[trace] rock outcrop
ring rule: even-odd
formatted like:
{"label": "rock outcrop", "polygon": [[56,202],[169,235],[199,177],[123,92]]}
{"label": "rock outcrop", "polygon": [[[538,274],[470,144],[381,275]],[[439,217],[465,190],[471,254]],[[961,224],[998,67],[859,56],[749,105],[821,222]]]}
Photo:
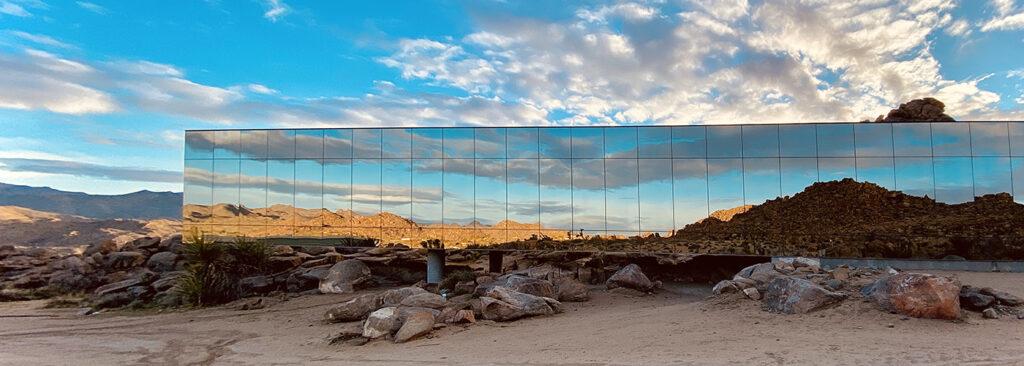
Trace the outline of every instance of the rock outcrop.
{"label": "rock outcrop", "polygon": [[900,104],[898,108],[890,110],[886,116],[878,116],[875,122],[952,122],[956,120],[944,113],[945,104],[935,98],[927,97],[925,98],[912,100],[906,103]]}
{"label": "rock outcrop", "polygon": [[874,302],[883,309],[918,318],[955,319],[960,318],[960,300],[961,286],[959,282],[951,278],[926,274],[908,273],[900,273],[894,275],[881,278],[861,290],[863,295]]}

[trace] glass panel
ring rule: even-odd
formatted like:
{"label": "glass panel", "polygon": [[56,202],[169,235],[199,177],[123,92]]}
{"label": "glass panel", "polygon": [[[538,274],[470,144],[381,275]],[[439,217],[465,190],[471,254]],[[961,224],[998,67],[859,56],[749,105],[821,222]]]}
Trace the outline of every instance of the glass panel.
{"label": "glass panel", "polygon": [[819,175],[819,182],[839,181],[848,178],[856,180],[856,164],[854,158],[819,158],[818,165]]}
{"label": "glass panel", "polygon": [[351,158],[353,154],[352,138],[353,134],[353,130],[347,129],[331,129],[325,131],[324,142],[324,156],[327,158]]}
{"label": "glass panel", "polygon": [[732,209],[740,207],[744,205],[743,193],[744,193],[743,182],[742,159],[708,159],[708,180],[709,210],[713,216],[716,211]]}
{"label": "glass panel", "polygon": [[935,158],[934,161],[936,200],[947,203],[959,203],[973,201],[974,193],[972,178],[972,162],[970,157],[949,157],[947,158]]}
{"label": "glass panel", "polygon": [[672,158],[672,127],[639,127],[638,132],[639,148],[638,150],[640,158]]}
{"label": "glass panel", "polygon": [[383,146],[382,153],[384,158],[411,158],[412,141],[411,138],[410,130],[402,129],[384,129],[382,132],[382,142]]}
{"label": "glass panel", "polygon": [[539,128],[539,147],[540,157],[545,158],[567,158],[571,157],[571,140],[569,128]]}
{"label": "glass panel", "polygon": [[508,184],[507,188],[508,200],[508,208],[507,212],[508,218],[514,226],[509,228],[509,240],[528,239],[533,234],[538,234],[539,212],[539,162],[535,159],[509,159],[507,163],[508,167],[507,176]]}
{"label": "glass panel", "polygon": [[[411,160],[407,159],[391,159],[389,160],[382,160],[382,208],[383,212],[399,216],[403,219],[411,219],[411,201],[412,171]],[[383,227],[392,227],[407,228],[410,226],[403,220],[392,220],[390,219],[383,222]]]}
{"label": "glass panel", "polygon": [[1014,156],[1024,156],[1024,122],[1012,122],[1008,123],[1010,132],[1010,136],[1011,154]]}
{"label": "glass panel", "polygon": [[746,158],[743,160],[744,176],[744,189],[745,205],[758,205],[763,203],[768,200],[778,198],[781,194],[780,160],[777,158]]}
{"label": "glass panel", "polygon": [[[581,229],[585,238],[594,235],[604,235],[606,214],[605,213],[605,184],[604,159],[573,159],[572,164],[572,196],[573,218],[573,232],[578,235]],[[574,148],[578,146],[574,138]]]}
{"label": "glass panel", "polygon": [[539,133],[537,128],[509,128],[507,131],[507,153],[509,158],[538,158]]}
{"label": "glass panel", "polygon": [[714,158],[725,157],[740,157],[742,153],[742,139],[740,126],[707,126],[707,145],[708,157]]}
{"label": "glass panel", "polygon": [[295,144],[296,156],[297,158],[320,159],[324,157],[324,130],[297,130],[295,133]]}
{"label": "glass panel", "polygon": [[499,229],[477,229],[474,233],[476,238],[476,242],[478,243],[490,245],[508,242],[507,231],[503,228]]}
{"label": "glass panel", "polygon": [[269,223],[265,216],[257,214],[267,207],[267,160],[250,160],[246,159],[240,161],[240,176],[239,201],[243,211],[248,211],[240,221],[240,225],[265,225]]}
{"label": "glass panel", "polygon": [[443,161],[439,159],[416,159],[412,161],[413,166],[412,185],[412,220],[421,226],[436,225],[442,223],[442,167]]}
{"label": "glass panel", "polygon": [[708,170],[707,161],[703,159],[674,159],[672,168],[673,180],[674,221],[675,221],[674,229],[679,230],[688,225],[694,223],[707,217],[709,213],[708,206],[708,187],[707,176]]}
{"label": "glass panel", "polygon": [[776,157],[780,155],[779,136],[779,129],[777,125],[758,125],[754,126],[742,126],[743,139],[743,157]]}
{"label": "glass panel", "polygon": [[471,128],[447,128],[443,130],[444,137],[443,144],[444,158],[474,158],[474,130]]}
{"label": "glass panel", "polygon": [[352,159],[327,159],[324,164],[324,209],[334,214],[325,214],[324,221],[324,235],[328,237],[342,237],[351,235],[352,183]]}
{"label": "glass panel", "polygon": [[870,182],[890,190],[895,190],[895,171],[893,158],[889,157],[869,158],[857,157],[857,181]]}
{"label": "glass panel", "polygon": [[780,142],[781,155],[787,157],[817,157],[817,133],[815,124],[801,124],[799,125],[783,125],[779,126]]}
{"label": "glass panel", "polygon": [[672,127],[672,153],[674,157],[681,158],[704,158],[707,154],[707,135],[705,126],[679,126],[677,127]]}
{"label": "glass panel", "polygon": [[858,157],[882,157],[893,156],[893,143],[892,124],[888,123],[863,123],[855,125],[856,153]]}
{"label": "glass panel", "polygon": [[545,230],[545,234],[553,238],[566,238],[565,234],[560,234],[559,231],[567,231],[572,229],[572,202],[571,179],[571,161],[567,159],[543,159],[539,160],[540,170],[539,180],[540,184],[539,196],[540,200],[540,223],[543,229],[553,229]]}
{"label": "glass panel", "polygon": [[213,154],[214,159],[235,159],[239,158],[240,144],[240,131],[236,130],[232,130],[228,131],[214,131],[215,147]]}
{"label": "glass panel", "polygon": [[604,155],[604,129],[599,127],[588,127],[586,128],[574,128],[570,130],[572,135],[571,141],[572,147],[572,158],[602,158]]}
{"label": "glass panel", "polygon": [[974,157],[973,163],[974,179],[974,196],[980,196],[988,194],[1007,193],[1012,193],[1011,168],[1010,159],[1006,157]]}
{"label": "glass panel", "polygon": [[636,127],[608,127],[604,129],[605,137],[605,158],[637,158],[638,133]]}
{"label": "glass panel", "polygon": [[187,131],[185,134],[185,144],[184,159],[209,159],[213,157],[214,140],[212,131]]}
{"label": "glass panel", "polygon": [[319,160],[301,159],[295,161],[295,224],[297,232],[306,237],[319,236],[321,232],[322,223],[323,193],[323,167]]}
{"label": "glass panel", "polygon": [[210,214],[210,206],[213,202],[212,193],[213,182],[212,178],[213,164],[213,160],[186,160],[184,163],[183,182],[183,223],[203,224],[209,222]]}
{"label": "glass panel", "polygon": [[928,157],[897,157],[895,160],[895,184],[896,190],[901,191],[905,194],[922,197],[935,197],[934,180],[932,158]]}
{"label": "glass panel", "polygon": [[[658,233],[663,236],[671,235],[674,226],[672,201],[673,193],[672,178],[673,168],[671,159],[640,159],[638,162],[639,176],[640,226],[641,234]],[[698,195],[706,198],[706,192],[690,192],[689,195]],[[613,171],[612,175],[617,174]]]}
{"label": "glass panel", "polygon": [[211,210],[212,216],[212,220],[214,224],[230,224],[237,225],[238,210],[237,206],[239,202],[239,160],[215,160],[213,163],[214,173],[212,198],[213,206]]}
{"label": "glass panel", "polygon": [[272,130],[268,132],[268,157],[273,158],[295,158],[295,135],[293,130]]}
{"label": "glass panel", "polygon": [[[443,206],[443,221],[445,225],[470,225],[474,219],[474,188],[473,159],[444,159],[444,166],[443,185],[444,189]],[[446,152],[449,140],[445,139]]]}
{"label": "glass panel", "polygon": [[931,125],[927,123],[892,123],[895,156],[905,156],[930,157],[932,154],[931,137]]}
{"label": "glass panel", "polygon": [[411,129],[412,137],[412,154],[414,158],[442,158],[442,129]]}
{"label": "glass panel", "polygon": [[782,195],[787,196],[792,196],[803,191],[809,186],[818,181],[818,163],[816,158],[780,158]]}
{"label": "glass panel", "polygon": [[959,122],[947,122],[945,123],[932,123],[932,136],[934,156],[971,156],[970,137],[970,124]]}
{"label": "glass panel", "polygon": [[247,130],[240,132],[240,157],[244,158],[265,159],[268,155],[268,134],[266,130]]}
{"label": "glass panel", "polygon": [[506,201],[507,197],[506,186],[506,168],[504,159],[477,159],[475,169],[475,217],[477,222],[486,227],[491,227],[506,220]]}
{"label": "glass panel", "polygon": [[1012,158],[1012,177],[1014,198],[1015,202],[1024,204],[1024,158]]}
{"label": "glass panel", "polygon": [[382,141],[382,132],[378,129],[357,129],[353,131],[353,140],[354,158],[380,158],[382,153],[381,143]]}
{"label": "glass panel", "polygon": [[[354,212],[353,219],[353,228],[380,227],[379,215],[381,208],[381,159],[354,159],[352,175],[352,208]],[[358,131],[357,132],[356,148],[359,152]]]}
{"label": "glass panel", "polygon": [[476,140],[475,147],[475,156],[478,158],[506,158],[506,128],[474,128]]}
{"label": "glass panel", "polygon": [[1008,137],[1008,128],[1007,123],[979,123],[970,123],[970,131],[972,140],[971,144],[974,156],[1008,156],[1010,147]]}
{"label": "glass panel", "polygon": [[854,145],[853,124],[817,124],[817,149],[819,157],[853,157],[855,152]]}
{"label": "glass panel", "polygon": [[637,159],[609,159],[605,161],[607,190],[606,195],[606,230],[618,232],[624,236],[636,236],[640,233],[639,179],[638,164]]}
{"label": "glass panel", "polygon": [[269,160],[267,170],[267,203],[268,207],[265,213],[269,220],[268,224],[286,226],[291,227],[294,222],[293,218],[294,210],[294,189],[295,165],[293,160]]}

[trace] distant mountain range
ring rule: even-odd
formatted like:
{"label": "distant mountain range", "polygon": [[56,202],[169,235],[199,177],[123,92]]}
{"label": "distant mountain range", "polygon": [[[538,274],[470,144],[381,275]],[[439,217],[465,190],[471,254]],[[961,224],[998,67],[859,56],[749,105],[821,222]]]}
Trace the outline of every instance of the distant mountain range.
{"label": "distant mountain range", "polygon": [[0,206],[17,206],[34,210],[99,219],[134,219],[138,220],[167,219],[181,220],[182,193],[141,191],[119,195],[94,195],[78,192],[67,192],[45,187],[33,187],[0,183]]}

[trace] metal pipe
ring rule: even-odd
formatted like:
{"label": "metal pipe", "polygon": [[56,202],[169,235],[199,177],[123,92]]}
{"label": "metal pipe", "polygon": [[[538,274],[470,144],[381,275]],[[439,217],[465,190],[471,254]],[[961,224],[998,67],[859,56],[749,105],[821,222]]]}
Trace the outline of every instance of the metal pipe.
{"label": "metal pipe", "polygon": [[427,277],[426,282],[429,284],[438,284],[443,280],[445,263],[445,249],[428,249],[427,254]]}

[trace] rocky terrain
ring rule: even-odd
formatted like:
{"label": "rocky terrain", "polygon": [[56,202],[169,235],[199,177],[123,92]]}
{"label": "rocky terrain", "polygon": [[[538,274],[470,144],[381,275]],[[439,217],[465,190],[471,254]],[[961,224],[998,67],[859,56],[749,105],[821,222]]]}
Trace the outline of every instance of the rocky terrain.
{"label": "rocky terrain", "polygon": [[712,218],[687,226],[667,241],[685,245],[690,252],[844,257],[941,258],[952,256],[970,259],[1024,259],[1024,206],[1015,202],[1009,194],[984,195],[971,202],[949,205],[925,197],[919,197],[888,190],[874,184],[845,179],[841,181],[815,183],[796,195],[770,200],[734,217],[727,222]]}
{"label": "rocky terrain", "polygon": [[23,246],[44,247],[59,247],[82,246],[100,242],[111,241],[120,244],[145,236],[167,236],[181,231],[180,221],[164,219],[145,220],[127,219],[94,219],[80,216],[39,211],[17,206],[0,206],[0,243]]}
{"label": "rocky terrain", "polygon": [[945,104],[935,98],[927,97],[928,98],[916,99],[899,105],[898,109],[893,109],[886,115],[877,117],[875,122],[954,122],[955,120],[944,112]]}

